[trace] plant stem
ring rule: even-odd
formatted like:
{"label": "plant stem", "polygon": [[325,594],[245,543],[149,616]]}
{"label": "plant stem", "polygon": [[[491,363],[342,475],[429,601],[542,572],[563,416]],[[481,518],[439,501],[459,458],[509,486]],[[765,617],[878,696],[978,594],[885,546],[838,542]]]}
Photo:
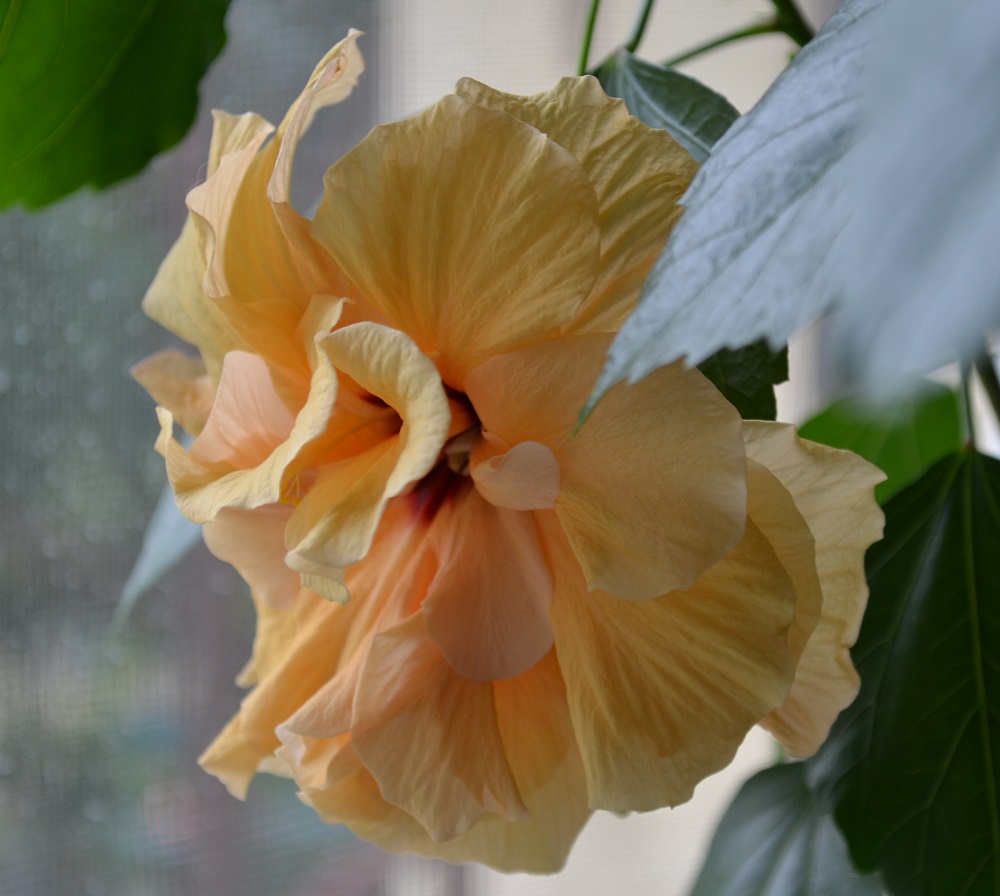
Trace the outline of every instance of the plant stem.
{"label": "plant stem", "polygon": [[587,73],[590,50],[601,0],[591,0],[591,3],[585,27],[578,68],[578,75],[582,76]]}
{"label": "plant stem", "polygon": [[644,0],[643,4],[635,24],[631,35],[625,45],[625,49],[630,53],[636,53],[640,44],[654,4],[656,0]]}
{"label": "plant stem", "polygon": [[962,407],[965,425],[966,444],[971,449],[975,449],[975,434],[974,413],[972,397],[972,382],[971,365],[967,362],[963,362],[960,366],[960,382],[962,401]]}
{"label": "plant stem", "polygon": [[780,26],[780,30],[800,46],[804,46],[814,37],[814,31],[804,19],[795,4],[794,0],[771,0],[777,12],[777,20]]}
{"label": "plant stem", "polygon": [[1000,382],[992,356],[985,350],[975,358],[973,364],[995,415],[1000,422]]}
{"label": "plant stem", "polygon": [[723,35],[693,48],[667,60],[661,64],[668,67],[677,65],[709,51],[741,39],[757,35],[784,32],[778,18],[772,18]]}

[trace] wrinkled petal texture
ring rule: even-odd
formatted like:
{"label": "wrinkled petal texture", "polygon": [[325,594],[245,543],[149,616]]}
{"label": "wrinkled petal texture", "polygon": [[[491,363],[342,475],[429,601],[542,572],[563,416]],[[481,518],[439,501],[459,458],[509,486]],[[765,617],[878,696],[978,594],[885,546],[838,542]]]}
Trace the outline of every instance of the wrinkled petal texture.
{"label": "wrinkled petal texture", "polygon": [[593,186],[574,157],[539,131],[511,117],[451,95],[414,118],[376,128],[368,138],[331,168],[325,179],[326,192],[315,219],[314,233],[359,288],[392,324],[410,335],[437,364],[447,385],[461,390],[466,372],[491,355],[555,332],[572,318],[594,285],[599,255],[598,208]]}
{"label": "wrinkled petal texture", "polygon": [[671,137],[643,126],[591,78],[568,78],[535,97],[515,97],[470,80],[419,115],[376,129],[328,171],[314,221],[301,216],[288,201],[297,147],[318,111],[348,97],[364,67],[354,31],[322,58],[277,128],[258,116],[216,113],[206,179],[188,195],[189,218],[143,301],[146,312],[196,348],[200,358],[169,350],[136,365],[134,375],[158,402],[160,450],[180,509],[203,526],[207,546],[248,581],[258,621],[251,656],[237,681],[249,690],[236,713],[198,761],[241,799],[258,772],[290,777],[317,814],[389,850],[540,873],[559,870],[592,810],[645,811],[686,801],[700,781],[729,762],[750,727],[761,723],[798,756],[814,751],[858,686],[849,655],[866,598],[862,557],[882,526],[871,492],[878,474],[852,455],[801,441],[790,427],[745,421],[702,374],[676,363],[609,392],[582,426],[576,424],[610,346],[669,235],[697,165]]}

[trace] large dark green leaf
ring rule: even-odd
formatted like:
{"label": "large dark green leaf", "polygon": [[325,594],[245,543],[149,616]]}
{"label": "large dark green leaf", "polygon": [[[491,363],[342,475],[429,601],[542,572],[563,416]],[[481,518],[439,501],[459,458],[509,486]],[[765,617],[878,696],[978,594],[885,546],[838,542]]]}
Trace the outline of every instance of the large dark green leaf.
{"label": "large dark green leaf", "polygon": [[882,890],[874,876],[860,877],[851,864],[844,840],[832,819],[817,802],[806,783],[803,763],[791,763],[771,768],[757,774],[743,786],[718,826],[709,851],[691,896],[859,896],[879,896]]}
{"label": "large dark green leaf", "polygon": [[714,144],[739,116],[738,111],[722,96],[696,80],[677,71],[640,59],[622,47],[593,70],[608,95],[623,99],[630,113],[651,127],[666,130],[699,162],[705,162]]}
{"label": "large dark green leaf", "polygon": [[773,351],[764,340],[739,349],[723,349],[698,366],[701,371],[740,412],[744,419],[774,420],[776,415],[776,401],[773,385],[786,381],[788,374],[787,349]]}
{"label": "large dark green leaf", "polygon": [[972,0],[942,5],[940,0],[896,0],[886,8],[879,61],[868,94],[869,116],[875,125],[857,152],[853,187],[860,201],[843,240],[842,276],[845,294],[829,350],[868,392],[887,392],[904,378],[982,351],[984,329],[1000,326],[1000,150],[1000,4],[995,0]]}
{"label": "large dark green leaf", "polygon": [[891,891],[900,896],[993,896],[1000,891],[1000,803],[996,778],[1000,767],[1000,462],[971,452],[947,457],[886,504],[885,539],[870,549],[867,566],[871,590],[869,606],[853,656],[863,682],[858,700],[838,719],[825,746],[809,764],[808,777],[834,812],[858,868],[880,870]]}
{"label": "large dark green leaf", "polygon": [[847,400],[835,403],[800,427],[800,436],[835,447],[853,451],[882,469],[888,478],[874,489],[876,497],[880,504],[921,475],[932,463],[961,448],[963,440],[959,398],[954,391],[939,385],[927,384],[923,391],[900,399],[890,407],[877,410],[869,410]]}
{"label": "large dark green leaf", "polygon": [[740,347],[765,337],[776,347],[825,310],[834,297],[829,287],[828,255],[849,214],[843,157],[856,143],[860,126],[859,95],[874,15],[885,0],[845,0],[816,37],[801,52],[752,111],[737,121],[718,142],[682,201],[688,207],[647,280],[639,305],[616,338],[594,393],[596,399],[620,379],[635,382],[659,366],[683,356],[696,365],[722,347]]}
{"label": "large dark green leaf", "polygon": [[197,83],[226,40],[222,22],[229,0],[64,0],[60,1],[0,0],[0,209],[18,201],[32,208],[49,203],[88,183],[101,188],[139,171],[152,156],[176,143],[190,127],[197,108]]}

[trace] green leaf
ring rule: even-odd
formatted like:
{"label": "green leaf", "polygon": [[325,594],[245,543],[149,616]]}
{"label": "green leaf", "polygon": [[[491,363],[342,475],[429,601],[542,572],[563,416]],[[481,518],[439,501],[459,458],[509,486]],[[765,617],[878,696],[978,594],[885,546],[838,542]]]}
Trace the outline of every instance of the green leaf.
{"label": "green leaf", "polygon": [[18,201],[31,208],[50,203],[86,184],[103,187],[139,171],[153,156],[178,142],[195,119],[198,81],[225,42],[223,20],[229,0],[64,0],[60,3],[0,0],[0,119],[3,123],[0,144],[0,209]]}
{"label": "green leaf", "polygon": [[898,389],[906,379],[983,350],[985,330],[1000,326],[1000,151],[1000,94],[1000,4],[995,0],[968,0],[943,7],[938,0],[907,0],[888,5],[882,26],[879,63],[873,72],[866,110],[874,126],[857,152],[852,186],[860,201],[843,240],[842,274],[845,297],[835,323],[829,351],[866,391],[879,395]]}
{"label": "green leaf", "polygon": [[682,201],[687,208],[648,278],[638,307],[617,336],[588,408],[615,383],[625,379],[634,383],[659,366],[683,356],[696,365],[722,347],[741,347],[765,337],[778,348],[796,331],[826,310],[836,294],[829,286],[828,255],[848,216],[843,157],[855,144],[860,127],[860,92],[874,15],[885,0],[844,0],[816,37],[799,54],[752,111],[737,121],[717,144]]}
{"label": "green leaf", "polygon": [[887,475],[887,480],[875,487],[875,498],[882,504],[902,488],[916,479],[932,464],[946,455],[958,451],[963,443],[960,403],[957,393],[940,385],[928,384],[921,392],[897,400],[890,408],[870,410],[848,400],[835,403],[800,427],[800,435],[805,438],[838,448],[851,450],[882,469]]}
{"label": "green leaf", "polygon": [[879,868],[891,892],[903,896],[993,896],[1000,891],[1000,804],[997,787],[1000,746],[1000,461],[970,452],[948,456],[886,504],[885,538],[869,551],[867,568],[872,595],[853,657],[862,681],[860,696],[837,720],[826,745],[808,764],[808,778],[827,805],[832,805],[856,865],[863,870]]}
{"label": "green leaf", "polygon": [[773,351],[764,340],[736,350],[723,349],[699,365],[699,369],[740,412],[743,419],[774,420],[776,416],[776,401],[773,385],[786,381],[788,374],[787,349]]}
{"label": "green leaf", "polygon": [[629,112],[650,127],[666,130],[699,162],[705,162],[714,144],[739,116],[738,111],[722,96],[696,80],[671,69],[642,60],[622,47],[592,71],[608,95],[623,99]]}
{"label": "green leaf", "polygon": [[764,770],[746,782],[720,822],[691,896],[878,896],[882,891],[876,877],[860,877],[851,864],[844,840],[832,819],[817,802],[806,783],[803,763],[791,763]]}

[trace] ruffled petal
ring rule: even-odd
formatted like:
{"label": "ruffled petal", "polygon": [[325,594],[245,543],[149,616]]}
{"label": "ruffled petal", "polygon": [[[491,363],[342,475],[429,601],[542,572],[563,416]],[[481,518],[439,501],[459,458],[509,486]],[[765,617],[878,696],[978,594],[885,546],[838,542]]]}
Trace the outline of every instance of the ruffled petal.
{"label": "ruffled petal", "polygon": [[249,469],[262,463],[292,432],[294,417],[277,393],[265,362],[257,356],[243,352],[230,352],[225,358],[212,410],[203,429],[191,446],[190,453],[193,459],[203,464],[226,463],[237,469]]}
{"label": "ruffled petal", "polygon": [[788,650],[788,631],[794,619],[796,596],[793,584],[767,540],[751,522],[737,547],[699,579],[693,588],[644,601],[620,601],[600,591],[590,593],[557,521],[547,513],[541,527],[557,582],[552,613],[558,658],[566,683],[570,710],[585,765],[591,807],[616,811],[649,810],[686,801],[701,780],[729,763],[749,729],[786,699],[795,669]]}
{"label": "ruffled petal", "polygon": [[884,518],[873,497],[874,486],[885,478],[881,471],[854,454],[801,440],[790,425],[754,421],[743,424],[748,456],[768,468],[788,490],[813,533],[816,546],[816,566],[823,593],[822,613],[799,662],[791,694],[785,703],[761,722],[794,756],[809,756],[823,743],[837,714],[854,700],[860,684],[848,652],[857,637],[868,594],[864,568],[864,551],[881,537]]}
{"label": "ruffled petal", "polygon": [[301,570],[304,563],[317,575],[324,569],[336,571],[358,561],[367,552],[386,503],[432,469],[450,429],[451,411],[436,367],[404,333],[373,323],[359,323],[340,328],[321,339],[320,345],[335,368],[348,376],[378,402],[394,410],[401,422],[398,432],[362,454],[324,469],[297,508],[287,530],[288,563]]}
{"label": "ruffled petal", "polygon": [[535,665],[551,649],[553,638],[549,617],[552,595],[552,580],[540,547],[536,525],[531,514],[491,506],[474,488],[466,487],[443,506],[431,532],[440,565],[422,606],[428,635],[444,655],[453,670],[473,681],[482,682],[515,677]]}
{"label": "ruffled petal", "polygon": [[248,509],[281,502],[285,495],[286,479],[289,469],[302,449],[326,430],[337,392],[336,374],[324,354],[313,371],[306,400],[295,416],[293,426],[282,441],[281,435],[287,427],[288,410],[273,388],[264,384],[263,362],[254,356],[234,354],[236,366],[212,412],[220,414],[217,426],[211,426],[211,417],[189,454],[173,437],[173,416],[163,408],[157,410],[162,425],[156,448],[165,457],[168,475],[181,511],[195,522],[208,523],[224,507]]}
{"label": "ruffled petal", "polygon": [[491,355],[546,336],[570,320],[593,286],[599,254],[597,207],[593,189],[575,158],[538,131],[509,117],[450,95],[413,119],[379,127],[331,168],[326,177],[326,193],[315,218],[314,232],[370,302],[377,306],[392,324],[411,335],[424,352],[435,359],[447,384],[460,390],[466,372]]}
{"label": "ruffled petal", "polygon": [[284,532],[293,508],[285,505],[275,504],[251,510],[222,509],[213,521],[205,524],[203,532],[206,545],[215,556],[233,566],[256,594],[266,603],[274,607],[285,609],[290,608],[301,586],[300,576],[284,563]]}
{"label": "ruffled petal", "polygon": [[618,329],[637,301],[640,288],[682,211],[679,201],[699,168],[688,152],[664,131],[650,129],[628,114],[623,101],[609,98],[594,77],[564,78],[551,90],[527,97],[503,93],[471,79],[461,79],[456,88],[457,94],[479,106],[504,112],[532,126],[569,151],[582,166],[597,194],[601,235],[599,272],[591,295],[564,332],[611,332]]}
{"label": "ruffled petal", "polygon": [[166,350],[157,353],[134,365],[130,372],[134,379],[149,393],[156,403],[170,411],[177,422],[191,435],[196,435],[201,431],[210,412],[213,403],[212,384],[202,359],[192,357],[176,350]]}
{"label": "ruffled petal", "polygon": [[468,830],[488,812],[510,819],[523,819],[527,813],[505,756],[497,721],[492,684],[471,681],[456,674],[427,635],[422,614],[415,614],[408,621],[373,638],[359,681],[353,708],[352,741],[361,759],[377,782],[384,799],[416,818],[435,842],[446,841]]}
{"label": "ruffled petal", "polygon": [[511,445],[528,440],[548,445],[558,462],[562,479],[555,509],[590,586],[624,598],[647,598],[691,586],[698,576],[727,553],[741,538],[746,512],[745,456],[739,414],[701,374],[678,363],[662,368],[635,385],[620,384],[605,397],[578,433],[573,434],[576,418],[603,363],[609,337],[598,335],[553,339],[491,359],[468,375],[468,393],[485,429]]}

